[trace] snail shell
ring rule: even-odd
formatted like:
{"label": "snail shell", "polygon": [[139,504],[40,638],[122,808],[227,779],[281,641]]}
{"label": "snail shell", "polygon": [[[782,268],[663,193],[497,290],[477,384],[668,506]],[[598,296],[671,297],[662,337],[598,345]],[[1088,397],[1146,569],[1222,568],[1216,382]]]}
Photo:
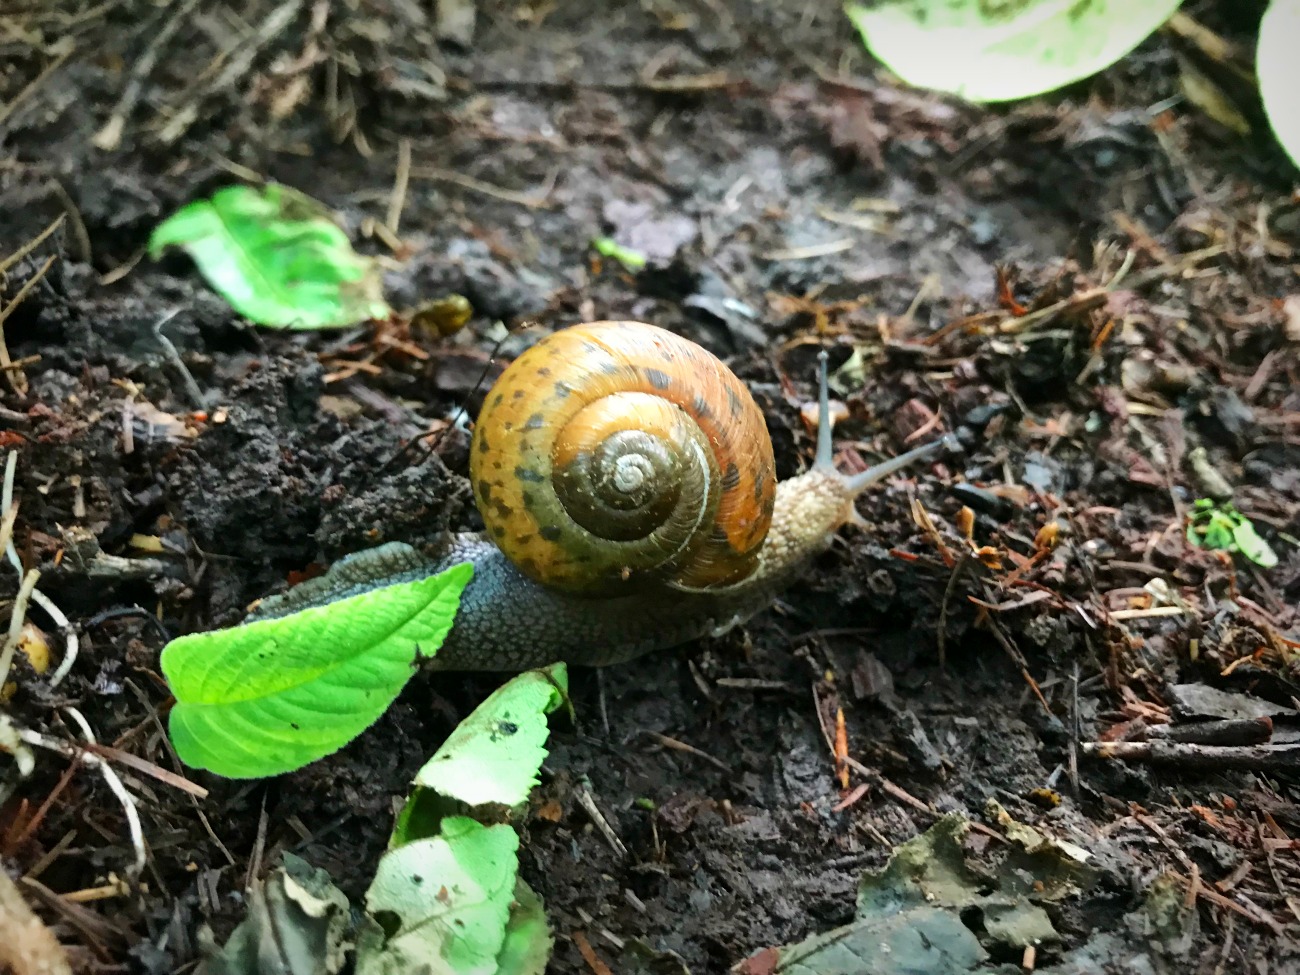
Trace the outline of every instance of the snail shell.
{"label": "snail shell", "polygon": [[521,572],[545,586],[576,593],[608,593],[649,578],[683,589],[710,589],[735,584],[752,573],[772,519],[775,489],[773,452],[762,414],[745,386],[713,354],[664,329],[638,322],[594,322],[557,331],[522,354],[505,371],[489,393],[474,430],[470,459],[471,485],[489,537]]}

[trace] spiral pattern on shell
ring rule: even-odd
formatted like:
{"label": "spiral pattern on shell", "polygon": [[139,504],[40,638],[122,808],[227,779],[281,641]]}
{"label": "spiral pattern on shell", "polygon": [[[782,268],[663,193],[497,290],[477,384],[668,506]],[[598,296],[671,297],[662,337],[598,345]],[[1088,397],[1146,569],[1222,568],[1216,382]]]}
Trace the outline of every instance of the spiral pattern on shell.
{"label": "spiral pattern on shell", "polygon": [[736,583],[752,572],[772,518],[775,484],[773,453],[761,413],[747,389],[717,358],[699,346],[664,329],[638,322],[595,322],[557,331],[517,357],[490,391],[474,428],[469,469],[477,505],[493,541],[520,571],[542,584],[573,592],[606,593],[648,577],[690,588],[716,588]]}

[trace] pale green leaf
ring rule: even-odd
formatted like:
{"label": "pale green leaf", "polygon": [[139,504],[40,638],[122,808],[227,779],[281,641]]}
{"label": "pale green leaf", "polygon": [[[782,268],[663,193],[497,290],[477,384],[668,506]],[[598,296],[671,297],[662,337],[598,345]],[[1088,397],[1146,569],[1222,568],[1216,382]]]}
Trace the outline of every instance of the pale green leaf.
{"label": "pale green leaf", "polygon": [[1277,139],[1293,163],[1300,167],[1300,59],[1296,55],[1296,46],[1300,38],[1300,0],[1273,0],[1262,18],[1257,49],[1257,74],[1264,108]]}
{"label": "pale green leaf", "polygon": [[548,733],[547,716],[564,702],[567,691],[567,672],[563,662],[540,670],[529,671],[513,678],[488,697],[469,717],[462,721],[415,777],[414,784],[471,806],[494,804],[513,808],[525,802],[538,781],[538,772],[547,752],[545,745]]}
{"label": "pale green leaf", "polygon": [[460,724],[414,778],[414,788],[398,816],[389,844],[392,848],[436,834],[442,817],[454,809],[489,807],[515,808],[524,803],[537,783],[540,766],[546,755],[547,715],[563,703],[567,694],[567,668],[560,663],[518,675],[497,690]]}
{"label": "pale green leaf", "polygon": [[155,259],[169,245],[185,248],[209,283],[242,315],[259,324],[277,328],[314,329],[349,326],[372,318],[387,318],[391,311],[382,296],[382,281],[375,261],[355,253],[345,233],[334,223],[324,205],[283,185],[269,183],[266,187],[232,186],[218,191],[209,199],[190,203],[155,228],[147,247]]}
{"label": "pale green leaf", "polygon": [[847,4],[845,10],[873,54],[907,84],[950,93],[974,102],[995,102],[1023,98],[1051,91],[1091,75],[1118,61],[1162,25],[1175,11],[1182,0],[885,0],[873,6]]}
{"label": "pale green leaf", "polygon": [[463,564],[431,577],[378,589],[274,619],[252,622],[231,629],[180,637],[164,648],[160,665],[177,702],[170,714],[169,729],[176,750],[184,763],[232,778],[264,777],[295,769],[341,748],[380,717],[414,673],[419,658],[432,656],[443,643],[458,608],[460,594],[472,575],[472,566]]}
{"label": "pale green leaf", "polygon": [[1277,565],[1278,557],[1271,547],[1258,533],[1252,522],[1229,502],[1217,503],[1207,497],[1195,501],[1188,517],[1186,536],[1190,543],[1200,548],[1238,553],[1265,568]]}
{"label": "pale green leaf", "polygon": [[527,884],[520,880],[516,883],[515,898],[510,912],[504,944],[497,958],[497,975],[544,975],[553,945],[553,938],[550,932],[542,900]]}
{"label": "pale green leaf", "polygon": [[464,975],[496,975],[499,957],[507,943],[507,928],[516,889],[518,836],[507,824],[487,827],[467,817],[447,817],[440,836],[418,840],[384,854],[366,897],[367,911],[383,931],[382,935],[372,930],[357,943],[357,975],[424,972]]}

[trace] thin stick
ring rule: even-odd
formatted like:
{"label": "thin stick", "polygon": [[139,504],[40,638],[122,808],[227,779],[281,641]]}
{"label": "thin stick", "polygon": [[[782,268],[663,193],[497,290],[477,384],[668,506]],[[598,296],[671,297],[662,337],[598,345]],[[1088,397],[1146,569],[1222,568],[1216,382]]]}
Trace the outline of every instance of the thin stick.
{"label": "thin stick", "polygon": [[1159,740],[1150,741],[1104,742],[1088,742],[1083,744],[1083,753],[1106,759],[1116,759],[1191,768],[1220,770],[1229,769],[1241,769],[1262,773],[1295,772],[1300,770],[1300,744],[1287,744],[1240,746],[1218,746]]}
{"label": "thin stick", "polygon": [[3,325],[13,311],[44,276],[58,257],[52,254],[34,275],[26,281],[13,298],[0,312],[0,364],[15,393],[21,395],[26,393],[28,386],[25,376],[21,370],[12,368],[13,364],[4,337]]}
{"label": "thin stick", "polygon": [[399,140],[397,165],[394,184],[388,207],[385,225],[395,239],[398,235],[401,216],[405,205],[411,167],[411,140],[404,137]]}
{"label": "thin stick", "polygon": [[118,101],[106,123],[91,139],[93,145],[100,150],[109,151],[118,148],[126,121],[138,101],[146,79],[152,72],[163,49],[186,18],[198,4],[198,0],[183,0],[168,20],[150,39],[144,51],[134,64],[129,78]]}
{"label": "thin stick", "polygon": [[37,89],[75,52],[76,47],[70,47],[68,50],[59,55],[34,79],[6,105],[0,108],[0,125]]}
{"label": "thin stick", "polygon": [[551,191],[557,173],[553,171],[541,193],[532,195],[506,189],[456,172],[435,167],[413,167],[409,175],[422,179],[452,183],[466,189],[512,203],[534,209],[548,209],[552,206],[547,199]]}
{"label": "thin stick", "polygon": [[193,376],[185,365],[176,347],[162,331],[163,327],[173,319],[180,311],[179,307],[166,312],[152,327],[152,333],[170,362],[180,373],[188,393],[198,409],[203,410],[207,408],[206,398]]}
{"label": "thin stick", "polygon": [[14,653],[20,640],[26,617],[27,606],[32,592],[40,575],[39,571],[31,569],[23,578],[14,600],[7,637],[2,649],[0,649],[0,688],[7,679]]}
{"label": "thin stick", "polygon": [[[135,857],[134,861],[128,872],[132,879],[138,878],[143,871],[146,861],[146,854],[141,821],[135,801],[116,772],[108,762],[87,751],[79,750],[82,761],[94,760],[99,766],[100,771],[106,782],[122,804],[125,812]],[[63,710],[78,726],[85,740],[92,745],[97,744],[93,731],[84,716],[74,707],[67,707]]]}
{"label": "thin stick", "polygon": [[2,274],[38,247],[63,224],[66,218],[66,213],[56,219],[35,237],[9,256],[0,261],[0,274]]}

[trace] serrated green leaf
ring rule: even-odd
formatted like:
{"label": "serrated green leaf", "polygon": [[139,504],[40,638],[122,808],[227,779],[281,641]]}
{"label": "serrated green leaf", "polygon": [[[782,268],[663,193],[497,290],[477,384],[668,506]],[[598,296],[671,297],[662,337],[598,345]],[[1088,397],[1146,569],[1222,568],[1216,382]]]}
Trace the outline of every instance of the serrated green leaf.
{"label": "serrated green leaf", "polygon": [[887,0],[871,7],[850,3],[844,9],[873,54],[907,84],[951,93],[974,102],[997,102],[1023,98],[1052,91],[1104,69],[1123,57],[1163,24],[1179,8],[1180,0],[915,0]]}
{"label": "serrated green leaf", "polygon": [[269,184],[263,187],[231,186],[218,191],[209,199],[190,203],[156,227],[148,243],[149,256],[156,258],[169,245],[185,248],[209,283],[242,315],[264,326],[293,329],[317,329],[349,326],[373,318],[387,318],[391,312],[383,297],[379,269],[373,260],[356,254],[344,232],[334,223],[324,205],[283,185]]}
{"label": "serrated green leaf", "polygon": [[538,781],[538,772],[547,752],[545,745],[548,733],[547,716],[563,703],[567,694],[567,669],[562,662],[549,667],[520,674],[494,692],[460,724],[414,778],[414,784],[471,806],[495,804],[512,808],[525,802]]}
{"label": "serrated green leaf", "polygon": [[382,935],[372,927],[357,943],[357,975],[385,975],[416,972],[455,973],[459,975],[495,975],[507,938],[507,927],[516,888],[518,836],[509,825],[484,826],[466,817],[447,817],[440,836],[416,841],[384,854],[366,896],[367,913],[379,924]]}
{"label": "serrated green leaf", "polygon": [[231,629],[180,637],[164,647],[160,665],[176,700],[169,719],[170,736],[182,762],[232,778],[264,777],[292,770],[340,749],[380,717],[414,673],[418,659],[436,654],[452,624],[461,593],[474,571],[464,563],[435,576],[378,589],[279,618],[252,622]]}
{"label": "serrated green leaf", "polygon": [[1300,166],[1300,62],[1295,53],[1296,42],[1300,35],[1300,0],[1273,0],[1265,12],[1260,26],[1256,67],[1263,107],[1279,143],[1295,165]]}
{"label": "serrated green leaf", "polygon": [[551,954],[553,943],[542,900],[525,882],[518,880],[507,926],[505,941],[497,959],[496,975],[543,975]]}
{"label": "serrated green leaf", "polygon": [[540,766],[546,755],[547,716],[567,699],[567,670],[563,662],[516,676],[492,694],[460,724],[414,778],[412,791],[399,814],[390,839],[390,849],[437,834],[443,816],[462,808],[501,807],[512,809],[524,803],[537,783]]}

